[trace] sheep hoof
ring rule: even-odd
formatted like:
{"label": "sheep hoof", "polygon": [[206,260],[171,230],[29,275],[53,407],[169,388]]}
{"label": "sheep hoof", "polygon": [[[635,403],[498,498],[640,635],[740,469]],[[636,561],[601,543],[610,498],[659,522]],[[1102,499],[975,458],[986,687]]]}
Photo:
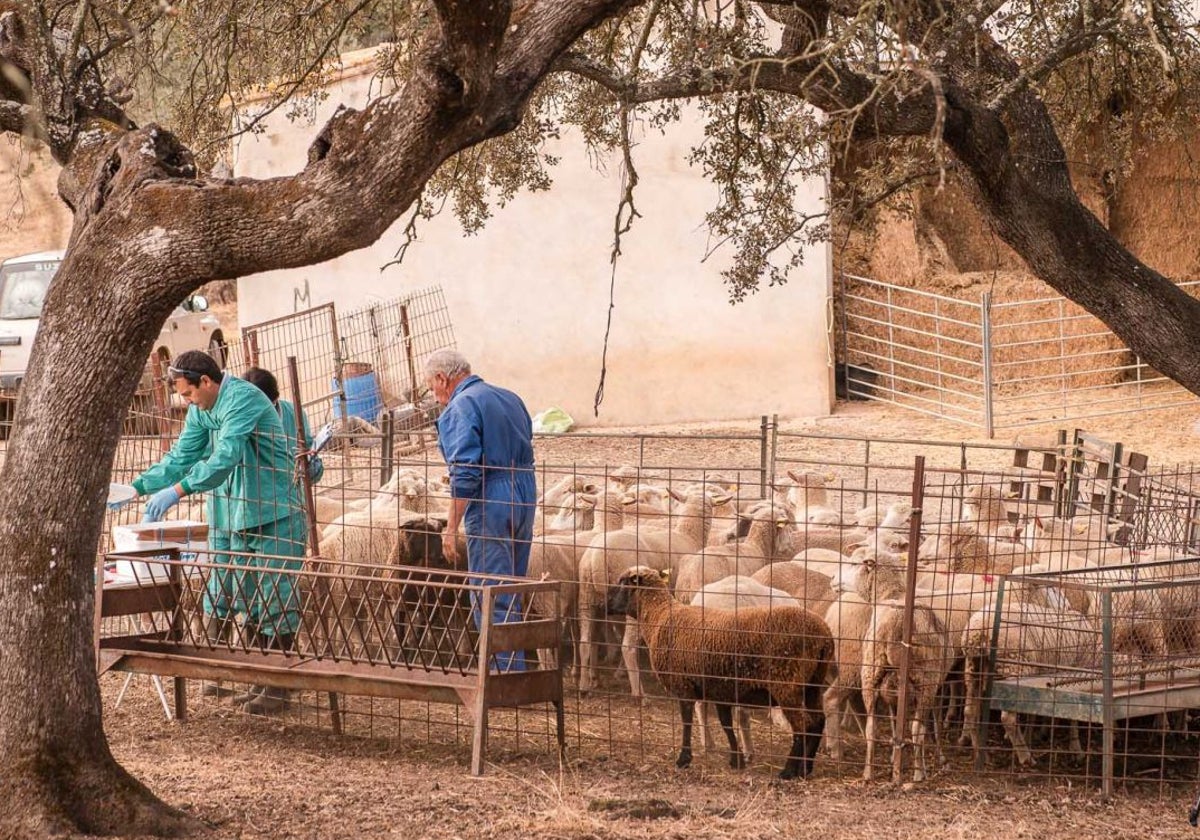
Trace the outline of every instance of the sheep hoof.
{"label": "sheep hoof", "polygon": [[729,764],[730,768],[736,770],[743,770],[746,766],[746,761],[743,755],[740,753],[730,753]]}
{"label": "sheep hoof", "polygon": [[690,766],[692,759],[692,754],[690,750],[685,750],[680,752],[676,762],[676,767],[680,769],[684,769]]}
{"label": "sheep hoof", "polygon": [[792,766],[789,764],[778,774],[778,778],[782,780],[791,780],[797,778],[799,774],[797,768]]}

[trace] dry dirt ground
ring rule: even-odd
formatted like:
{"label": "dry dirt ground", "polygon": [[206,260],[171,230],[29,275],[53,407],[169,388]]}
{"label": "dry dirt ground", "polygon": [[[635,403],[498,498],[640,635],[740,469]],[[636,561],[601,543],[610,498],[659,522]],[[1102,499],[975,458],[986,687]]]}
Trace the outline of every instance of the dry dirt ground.
{"label": "dry dirt ground", "polygon": [[[718,757],[699,754],[692,769],[676,772],[671,761],[678,728],[673,704],[653,700],[627,715],[608,709],[593,716],[568,702],[571,750],[561,766],[548,737],[494,737],[486,777],[468,775],[469,729],[461,715],[441,706],[416,714],[416,722],[383,721],[360,718],[348,725],[351,735],[333,736],[313,699],[280,719],[251,718],[224,705],[200,702],[194,684],[192,718],[185,724],[166,722],[149,679],[136,677],[119,709],[115,701],[123,676],[105,675],[106,730],[118,759],[163,798],[193,814],[221,838],[429,837],[434,838],[646,838],[873,837],[970,838],[1063,837],[1071,840],[1194,836],[1185,815],[1198,784],[1194,763],[1172,773],[1172,784],[1123,785],[1114,801],[1102,803],[1094,786],[1072,782],[1047,771],[977,777],[964,772],[970,762],[951,751],[951,764],[919,786],[857,781],[856,768],[838,775],[819,759],[816,777],[803,782],[777,782],[770,767],[731,772]],[[783,428],[819,434],[951,441],[964,440],[962,428],[879,405],[843,404],[831,419],[786,421]],[[1157,464],[1194,460],[1200,441],[1192,429],[1197,411],[1179,410],[1075,424],[1148,453]],[[693,424],[674,431],[707,432],[757,429],[757,418],[738,423]],[[595,444],[562,444],[557,455],[596,460]],[[715,440],[698,444],[698,461],[722,458],[729,445]],[[891,443],[897,458],[908,458],[914,447]],[[1023,433],[1023,439],[1053,432],[1052,424]],[[615,450],[602,459],[618,464],[623,456]],[[1198,750],[1193,739],[1181,747],[1194,756]],[[532,730],[549,730],[535,715]]]}

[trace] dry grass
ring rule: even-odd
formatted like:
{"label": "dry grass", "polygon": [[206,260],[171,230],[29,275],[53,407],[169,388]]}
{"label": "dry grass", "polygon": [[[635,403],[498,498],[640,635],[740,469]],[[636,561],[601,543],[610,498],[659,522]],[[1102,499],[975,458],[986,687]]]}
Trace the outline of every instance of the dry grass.
{"label": "dry grass", "polygon": [[[568,704],[568,761],[560,767],[553,747],[548,714],[540,710],[498,713],[485,778],[468,776],[470,721],[459,708],[405,704],[402,718],[392,704],[351,697],[346,737],[329,734],[327,713],[310,694],[305,705],[280,720],[250,718],[226,706],[196,702],[188,724],[166,723],[149,680],[137,677],[119,710],[112,707],[123,676],[105,675],[106,729],[118,759],[167,800],[211,824],[213,837],[249,838],[401,837],[458,838],[738,838],[801,837],[980,838],[1061,836],[1075,840],[1089,838],[1193,836],[1185,821],[1196,775],[1197,741],[1189,738],[1173,746],[1188,757],[1169,770],[1170,783],[1154,782],[1155,772],[1121,785],[1114,802],[1102,805],[1094,784],[1080,784],[1043,759],[1035,771],[1014,772],[1007,751],[998,751],[987,776],[971,776],[969,755],[948,749],[950,764],[918,787],[858,782],[862,750],[852,748],[840,773],[822,756],[814,779],[781,784],[775,778],[784,744],[766,723],[755,724],[755,737],[770,762],[736,774],[725,767],[723,756],[698,753],[694,767],[682,772],[672,767],[680,729],[675,704],[659,699],[636,704],[615,679],[604,684],[613,693]],[[961,427],[880,405],[849,404],[829,418],[785,421],[785,429],[819,434],[952,441],[964,439]],[[1152,465],[1195,460],[1194,410],[1177,410],[1090,424],[1088,430],[1150,455]],[[713,440],[689,443],[684,451],[672,442],[647,444],[646,462],[686,465],[756,464],[758,447]],[[604,447],[592,440],[566,438],[555,445],[554,461],[619,464],[636,459],[624,440]],[[909,464],[920,447],[904,443],[875,443],[871,458]],[[853,457],[857,443],[817,443],[803,448],[830,461]],[[758,430],[755,418],[738,423],[695,424],[671,430],[702,433]],[[1022,433],[1025,439],[1052,434],[1050,424]]]}
{"label": "dry grass", "polygon": [[107,728],[116,756],[158,794],[210,824],[213,837],[266,838],[386,837],[423,838],[749,838],[792,837],[996,838],[1060,836],[1073,839],[1127,837],[1163,838],[1192,836],[1184,818],[1191,792],[1178,787],[1165,797],[1128,792],[1103,805],[1093,790],[1045,779],[1014,776],[965,782],[956,772],[942,772],[920,787],[854,781],[821,774],[806,782],[779,782],[762,767],[736,774],[708,757],[687,771],[674,771],[668,756],[656,755],[643,761],[603,755],[575,756],[561,767],[547,749],[496,750],[486,776],[474,779],[467,774],[465,744],[431,744],[415,739],[337,737],[294,721],[250,718],[224,707],[200,704],[186,726],[164,722],[148,680],[137,681],[120,709],[110,709],[119,677],[104,678],[109,710]]}

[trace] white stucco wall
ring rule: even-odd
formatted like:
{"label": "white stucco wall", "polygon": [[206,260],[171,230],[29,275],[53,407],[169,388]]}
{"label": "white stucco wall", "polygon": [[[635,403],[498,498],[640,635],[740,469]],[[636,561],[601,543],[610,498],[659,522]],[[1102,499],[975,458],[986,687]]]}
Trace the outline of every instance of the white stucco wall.
{"label": "white stucco wall", "polygon": [[[584,423],[635,425],[680,421],[742,418],[765,413],[799,416],[829,414],[833,393],[828,367],[826,311],[831,282],[828,245],[807,252],[803,269],[784,287],[766,288],[741,304],[731,305],[720,276],[721,261],[701,262],[708,239],[702,220],[716,193],[685,160],[700,132],[698,124],[673,127],[670,136],[644,135],[635,153],[641,181],[635,197],[642,216],[625,238],[618,266],[605,398],[597,422],[591,412],[598,380],[608,304],[613,217],[621,189],[616,160],[603,173],[591,167],[580,141],[567,134],[552,151],[561,157],[550,193],[522,194],[494,215],[480,235],[465,237],[450,212],[422,226],[402,265],[381,271],[403,239],[401,221],[373,246],[317,266],[244,278],[239,284],[239,321],[246,325],[330,301],[345,310],[435,284],[443,288],[458,343],[482,377],[520,392],[532,412],[556,404]],[[268,121],[264,133],[242,139],[233,167],[238,176],[265,177],[298,172],[317,128],[340,102],[360,108],[367,103],[369,77],[349,74],[332,88],[315,125],[292,123],[280,115]],[[824,203],[825,183],[816,180],[803,185],[804,204],[818,209]],[[309,301],[297,300],[307,286]]]}

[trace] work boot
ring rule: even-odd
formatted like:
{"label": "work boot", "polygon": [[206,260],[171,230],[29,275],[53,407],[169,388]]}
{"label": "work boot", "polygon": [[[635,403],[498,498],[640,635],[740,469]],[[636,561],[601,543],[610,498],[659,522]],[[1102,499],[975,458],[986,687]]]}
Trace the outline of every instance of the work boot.
{"label": "work boot", "polygon": [[232,624],[231,618],[221,617],[214,614],[207,614],[204,620],[204,630],[207,640],[214,645],[227,645]]}
{"label": "work boot", "polygon": [[201,692],[202,697],[207,698],[213,698],[217,699],[235,694],[235,689],[221,685],[219,682],[209,682],[204,685]]}
{"label": "work boot", "polygon": [[283,711],[292,703],[293,690],[271,686],[267,688],[257,697],[242,706],[243,711],[251,714],[262,715],[268,715],[277,714]]}
{"label": "work boot", "polygon": [[258,684],[252,684],[246,691],[234,695],[231,701],[233,705],[242,705],[250,702],[258,698],[263,692],[267,690],[266,686]]}

